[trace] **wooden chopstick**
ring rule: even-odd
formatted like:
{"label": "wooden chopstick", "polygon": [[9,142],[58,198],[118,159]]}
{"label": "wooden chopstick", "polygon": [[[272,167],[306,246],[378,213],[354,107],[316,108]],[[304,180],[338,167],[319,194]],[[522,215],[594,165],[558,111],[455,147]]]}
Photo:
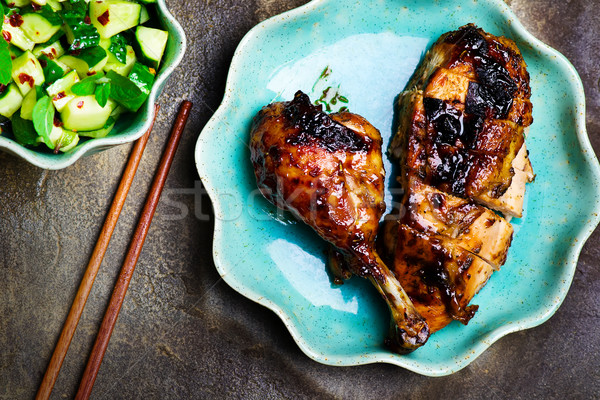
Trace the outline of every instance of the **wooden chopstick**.
{"label": "wooden chopstick", "polygon": [[104,257],[121,212],[147,143],[160,107],[156,104],[150,128],[136,142],[131,153],[116,193],[89,262],[66,320],[35,399],[42,400],[48,399],[58,376],[63,362],[73,337],[87,300]]}
{"label": "wooden chopstick", "polygon": [[177,118],[161,160],[131,243],[105,314],[76,395],[76,399],[88,399],[90,395],[117,319],[122,305],[146,236],[150,227],[154,213],[158,204],[165,182],[192,105],[190,101],[183,101]]}

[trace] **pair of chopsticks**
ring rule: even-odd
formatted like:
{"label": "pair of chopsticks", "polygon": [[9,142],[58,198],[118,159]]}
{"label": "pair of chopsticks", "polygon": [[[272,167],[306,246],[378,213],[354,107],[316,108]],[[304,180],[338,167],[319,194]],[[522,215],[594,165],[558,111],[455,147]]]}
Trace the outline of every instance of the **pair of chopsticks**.
{"label": "pair of chopsticks", "polygon": [[[78,399],[88,399],[90,395],[122,305],[157,206],[169,171],[192,106],[192,102],[184,101],[181,106],[155,176],[118,279],[116,283],[84,372],[76,397]],[[125,170],[79,288],[66,320],[41,384],[35,399],[48,399],[55,383],[97,274],[105,254],[153,127],[159,108],[157,104],[150,128],[141,138],[137,140],[131,153]]]}

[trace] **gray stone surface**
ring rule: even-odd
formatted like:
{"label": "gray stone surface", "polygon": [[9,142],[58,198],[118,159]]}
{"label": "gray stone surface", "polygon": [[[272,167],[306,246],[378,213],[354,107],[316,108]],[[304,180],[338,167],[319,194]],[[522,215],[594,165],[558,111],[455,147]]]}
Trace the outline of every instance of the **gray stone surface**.
{"label": "gray stone surface", "polygon": [[[544,325],[502,338],[464,370],[446,378],[427,378],[387,364],[343,368],[321,365],[305,357],[275,314],[244,298],[221,281],[213,265],[211,251],[212,226],[209,199],[198,194],[199,182],[192,156],[196,139],[222,98],[228,65],[239,41],[248,30],[262,19],[302,4],[305,0],[206,0],[190,2],[169,0],[169,6],[188,34],[189,50],[178,77],[171,79],[160,101],[163,107],[108,252],[53,393],[55,399],[73,397],[139,213],[179,102],[187,98],[196,104],[165,188],[166,199],[158,209],[91,397],[98,399],[263,398],[512,398],[600,398],[600,279],[600,235],[595,231],[583,250],[570,292],[559,311]],[[32,398],[38,387],[120,177],[130,146],[122,146],[84,159],[63,171],[42,171],[6,154],[0,154],[0,361],[0,399]],[[595,150],[600,150],[600,22],[598,1],[511,0],[510,5],[531,33],[566,55],[580,72],[587,95],[587,128]],[[179,218],[175,200],[188,215]]]}

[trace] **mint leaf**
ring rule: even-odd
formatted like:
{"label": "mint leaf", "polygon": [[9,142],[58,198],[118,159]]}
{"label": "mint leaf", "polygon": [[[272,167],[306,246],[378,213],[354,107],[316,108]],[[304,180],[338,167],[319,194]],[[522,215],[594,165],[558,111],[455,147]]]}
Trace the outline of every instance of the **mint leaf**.
{"label": "mint leaf", "polygon": [[110,83],[104,83],[97,85],[97,86],[95,90],[95,98],[98,103],[101,107],[105,107],[107,103],[110,93]]}
{"label": "mint leaf", "polygon": [[38,144],[37,140],[38,136],[37,132],[36,132],[32,121],[26,120],[20,117],[20,113],[16,112],[12,117],[12,128],[13,134],[17,142],[23,145],[32,145],[34,146]]}
{"label": "mint leaf", "polygon": [[109,71],[106,76],[111,80],[110,91],[110,97],[118,103],[129,110],[136,112],[145,100],[147,96],[143,93],[139,87],[129,79],[118,74],[113,71]]}
{"label": "mint leaf", "polygon": [[109,52],[111,52],[117,59],[120,63],[124,64],[126,63],[127,47],[127,41],[122,34],[117,34],[111,38],[111,44],[109,48]]}
{"label": "mint leaf", "polygon": [[78,96],[82,96],[91,95],[95,93],[96,87],[96,81],[104,77],[104,72],[99,72],[95,74],[86,78],[72,86],[71,90],[74,94]]}
{"label": "mint leaf", "polygon": [[55,110],[50,97],[48,96],[43,96],[35,105],[33,111],[33,124],[36,131],[43,139],[46,145],[51,149],[55,147],[50,138],[50,136],[53,126]]}
{"label": "mint leaf", "polygon": [[10,55],[8,43],[0,36],[0,85],[7,85],[11,82],[12,60]]}

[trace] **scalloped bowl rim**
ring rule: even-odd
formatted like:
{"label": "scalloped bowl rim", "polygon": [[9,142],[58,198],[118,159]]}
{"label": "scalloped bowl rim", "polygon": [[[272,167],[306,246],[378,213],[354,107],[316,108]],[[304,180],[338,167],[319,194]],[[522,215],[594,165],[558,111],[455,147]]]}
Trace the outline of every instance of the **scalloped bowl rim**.
{"label": "scalloped bowl rim", "polygon": [[147,116],[141,126],[130,126],[115,136],[89,139],[68,153],[61,154],[61,158],[52,159],[47,157],[48,153],[41,153],[27,148],[10,139],[0,136],[0,149],[10,152],[32,164],[44,169],[55,170],[66,168],[91,151],[104,148],[132,142],[140,138],[150,127],[152,123],[152,115],[158,98],[166,81],[181,62],[186,51],[187,41],[184,30],[167,8],[165,0],[157,0],[158,10],[159,15],[165,18],[168,32],[177,32],[181,39],[180,43],[175,43],[175,56],[170,64],[162,68],[157,77],[148,98],[140,112]]}
{"label": "scalloped bowl rim", "polygon": [[[419,362],[407,359],[390,352],[375,352],[359,356],[343,356],[337,355],[330,357],[315,350],[302,336],[283,308],[268,298],[259,295],[247,287],[238,285],[237,281],[230,279],[223,266],[226,262],[218,251],[218,246],[224,221],[215,217],[213,241],[213,255],[216,268],[224,280],[233,288],[246,297],[275,312],[281,319],[297,344],[304,353],[312,359],[325,365],[340,366],[353,366],[381,362],[399,366],[426,376],[443,376],[457,372],[469,364],[500,338],[511,333],[535,327],[547,321],[557,310],[563,302],[573,277],[581,249],[600,221],[600,201],[597,200],[589,221],[575,237],[576,242],[570,249],[565,265],[568,269],[570,280],[564,283],[564,295],[556,302],[547,305],[539,315],[516,320],[492,330],[473,346],[470,356],[456,363],[454,367],[434,369],[422,366]],[[600,165],[588,137],[585,126],[585,98],[583,84],[576,70],[566,57],[531,34],[521,23],[509,7],[501,0],[484,0],[491,6],[504,13],[506,22],[513,25],[515,35],[545,56],[554,57],[562,69],[574,79],[570,79],[570,89],[574,92],[576,116],[575,127],[585,162],[592,168],[594,177],[600,177]],[[283,17],[291,19],[308,13],[323,3],[332,0],[313,0],[304,5],[268,19],[255,26],[244,37],[238,46],[232,60],[222,102],[205,128],[210,126],[222,116],[232,100],[233,85],[241,68],[235,68],[247,44],[257,33],[268,25],[281,23]],[[199,137],[195,152],[196,164],[199,174],[213,204],[215,215],[221,214],[221,203],[213,201],[218,198],[210,179],[203,173],[202,162],[202,141]],[[600,197],[600,191],[597,187],[597,192]],[[212,129],[206,132],[212,134]]]}

